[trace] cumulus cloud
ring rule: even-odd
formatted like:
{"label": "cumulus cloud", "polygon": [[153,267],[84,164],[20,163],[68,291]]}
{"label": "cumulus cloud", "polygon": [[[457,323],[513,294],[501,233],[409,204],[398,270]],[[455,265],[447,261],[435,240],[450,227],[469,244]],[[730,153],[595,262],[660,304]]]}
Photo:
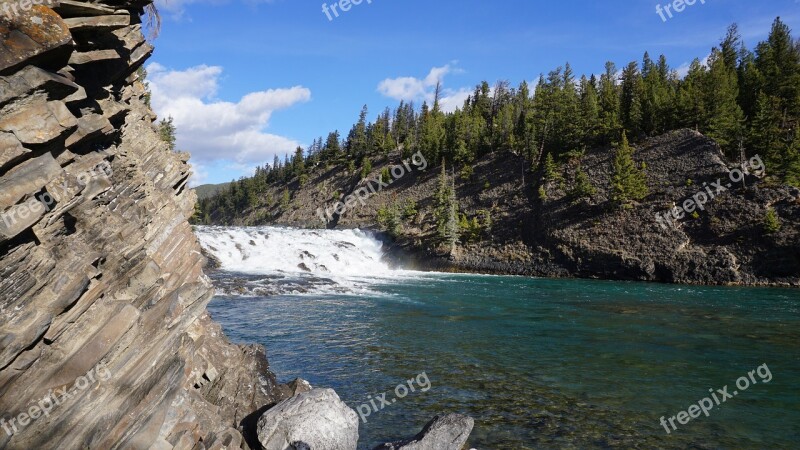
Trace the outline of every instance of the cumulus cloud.
{"label": "cumulus cloud", "polygon": [[444,88],[444,78],[450,74],[462,72],[454,62],[440,67],[433,67],[424,78],[406,77],[388,78],[380,82],[378,86],[378,92],[385,96],[396,100],[413,101],[425,101],[432,102],[435,97],[435,89],[437,84],[441,84],[442,88],[440,99],[440,105],[443,111],[451,112],[462,106],[464,101],[471,93],[471,89],[463,88],[456,90]]}
{"label": "cumulus cloud", "polygon": [[202,175],[207,173],[210,166],[224,164],[238,168],[246,168],[272,161],[273,156],[292,153],[299,143],[289,138],[265,132],[273,113],[310,100],[311,94],[310,90],[301,86],[248,93],[237,102],[222,101],[216,98],[223,69],[217,66],[200,65],[182,71],[169,69],[157,63],[147,65],[149,85],[152,95],[152,107],[161,118],[172,117],[177,128],[177,145],[179,149],[190,151],[198,176],[194,181],[199,182]]}

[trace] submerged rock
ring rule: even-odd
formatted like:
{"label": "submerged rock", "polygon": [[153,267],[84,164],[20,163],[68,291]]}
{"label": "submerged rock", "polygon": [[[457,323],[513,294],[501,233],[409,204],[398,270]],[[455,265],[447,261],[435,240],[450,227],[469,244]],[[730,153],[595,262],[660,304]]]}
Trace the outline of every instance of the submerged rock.
{"label": "submerged rock", "polygon": [[258,436],[261,444],[265,450],[307,449],[312,450],[356,450],[358,438],[358,415],[344,403],[332,389],[314,389],[295,396],[278,404],[264,413],[258,422]]}
{"label": "submerged rock", "polygon": [[386,443],[375,448],[374,450],[461,450],[464,446],[474,426],[474,420],[470,417],[457,414],[452,414],[445,416],[437,416],[427,424],[419,434],[412,438],[407,440],[390,443]]}

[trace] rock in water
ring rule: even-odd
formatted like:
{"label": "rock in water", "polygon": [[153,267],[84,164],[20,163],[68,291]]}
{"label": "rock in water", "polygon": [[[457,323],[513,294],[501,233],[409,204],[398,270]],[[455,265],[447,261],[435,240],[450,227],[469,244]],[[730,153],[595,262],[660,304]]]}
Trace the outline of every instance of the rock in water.
{"label": "rock in water", "polygon": [[461,450],[466,442],[474,426],[474,420],[470,417],[457,414],[451,414],[443,417],[438,416],[429,422],[418,435],[410,439],[393,443],[388,443],[378,446],[373,450]]}
{"label": "rock in water", "polygon": [[281,402],[264,413],[258,423],[258,438],[265,450],[305,449],[312,450],[356,450],[358,438],[358,415],[344,403],[332,389],[313,389]]}

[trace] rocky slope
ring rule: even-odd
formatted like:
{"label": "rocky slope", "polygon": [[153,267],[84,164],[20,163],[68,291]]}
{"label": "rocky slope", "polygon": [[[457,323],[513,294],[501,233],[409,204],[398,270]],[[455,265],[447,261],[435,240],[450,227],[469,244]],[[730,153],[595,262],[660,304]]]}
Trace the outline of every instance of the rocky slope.
{"label": "rocky slope", "polygon": [[[392,254],[406,264],[429,269],[558,277],[579,277],[695,284],[767,285],[800,285],[800,189],[768,183],[754,167],[742,182],[731,183],[730,172],[737,167],[725,160],[717,144],[692,130],[679,130],[650,140],[637,147],[634,158],[645,163],[650,195],[629,209],[613,208],[609,202],[614,150],[600,147],[563,163],[559,169],[561,180],[542,182],[539,174],[531,173],[525,160],[511,153],[492,154],[475,164],[473,173],[467,180],[455,173],[460,212],[483,221],[486,212],[491,213],[491,230],[485,227],[479,240],[461,243],[452,254],[437,244],[432,216],[439,169],[429,165],[425,171],[413,170],[362,203],[356,202],[328,223],[320,221],[318,207],[331,210],[337,201],[333,195],[345,196],[370,183],[340,167],[316,167],[306,184],[273,185],[259,206],[243,213],[231,224],[273,224],[309,227],[335,226],[377,228],[377,210],[395,204],[401,209],[410,201],[416,201],[418,213],[404,223]],[[707,189],[714,189],[703,209],[662,227],[656,217]],[[588,198],[577,200],[569,194],[578,166],[586,172],[596,192]],[[767,235],[763,225],[768,210],[773,208],[782,224],[780,231]],[[402,163],[398,154],[374,162],[370,180],[377,178],[384,167]],[[291,195],[289,205],[282,205],[280,201],[285,188]],[[710,187],[720,179],[724,191]]]}
{"label": "rocky slope", "polygon": [[[232,346],[204,309],[214,290],[202,271],[204,259],[187,220],[193,210],[196,194],[185,186],[190,175],[187,154],[172,153],[157,136],[143,86],[135,71],[154,50],[142,35],[141,17],[148,0],[110,0],[100,3],[65,0],[44,6],[13,2],[13,14],[0,16],[0,412],[0,448],[197,449],[247,448],[247,442],[258,442],[251,414],[292,394],[291,389],[277,384],[260,346]],[[252,423],[250,436],[243,425]]]}

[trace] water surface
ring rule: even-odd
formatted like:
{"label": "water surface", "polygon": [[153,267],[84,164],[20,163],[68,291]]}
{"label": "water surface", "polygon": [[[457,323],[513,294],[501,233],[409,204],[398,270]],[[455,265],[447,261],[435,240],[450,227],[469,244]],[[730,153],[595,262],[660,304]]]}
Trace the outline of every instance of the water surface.
{"label": "water surface", "polygon": [[[235,342],[265,344],[272,369],[283,382],[299,376],[320,387],[332,387],[354,410],[383,391],[392,399],[394,387],[424,372],[431,382],[428,392],[417,391],[371,415],[360,425],[361,448],[370,448],[382,441],[414,435],[435,414],[458,412],[475,417],[476,425],[469,443],[480,449],[575,448],[796,448],[800,440],[800,396],[795,385],[800,378],[800,294],[798,290],[694,287],[615,282],[395,272],[376,266],[376,277],[352,275],[340,285],[335,275],[320,289],[314,283],[326,278],[318,273],[300,274],[291,271],[259,275],[256,266],[246,272],[225,271],[213,275],[221,286],[234,280],[243,285],[293,280],[288,290],[266,296],[221,295],[213,300],[209,309]],[[726,385],[732,394],[736,380],[766,363],[773,379],[765,384],[756,372],[756,383],[727,401],[667,435],[658,418],[672,416]],[[307,249],[313,255],[333,250],[316,247]]]}

